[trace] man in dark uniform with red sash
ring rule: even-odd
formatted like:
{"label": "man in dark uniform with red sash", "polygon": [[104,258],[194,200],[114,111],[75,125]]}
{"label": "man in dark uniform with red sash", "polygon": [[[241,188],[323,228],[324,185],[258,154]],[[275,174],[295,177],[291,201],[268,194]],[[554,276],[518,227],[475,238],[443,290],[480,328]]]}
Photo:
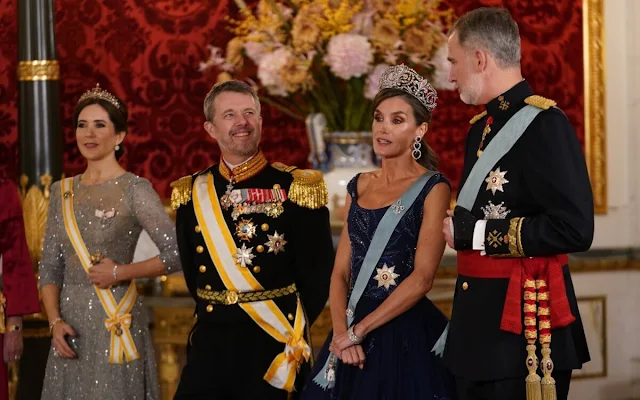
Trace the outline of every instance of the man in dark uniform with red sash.
{"label": "man in dark uniform with red sash", "polygon": [[567,261],[567,253],[586,251],[592,243],[594,226],[592,193],[585,162],[578,139],[565,114],[550,100],[535,95],[520,72],[520,39],[517,25],[505,9],[481,8],[465,14],[456,24],[449,39],[450,80],[455,83],[465,104],[486,105],[486,110],[472,119],[466,144],[464,169],[456,208],[444,222],[443,231],[449,245],[457,251],[458,273],[451,320],[444,348],[444,360],[456,377],[459,399],[464,400],[481,400],[567,399],[571,373],[590,359]]}
{"label": "man in dark uniform with red sash", "polygon": [[259,149],[261,130],[260,101],[250,86],[239,81],[227,81],[214,86],[205,99],[205,129],[217,142],[221,150],[221,162],[203,171],[173,182],[172,204],[177,209],[176,226],[180,256],[187,285],[196,302],[197,321],[189,337],[187,358],[175,399],[247,399],[285,400],[293,398],[309,373],[312,360],[309,329],[326,304],[334,255],[327,207],[327,191],[322,174],[318,171],[302,170],[279,163],[270,164]]}

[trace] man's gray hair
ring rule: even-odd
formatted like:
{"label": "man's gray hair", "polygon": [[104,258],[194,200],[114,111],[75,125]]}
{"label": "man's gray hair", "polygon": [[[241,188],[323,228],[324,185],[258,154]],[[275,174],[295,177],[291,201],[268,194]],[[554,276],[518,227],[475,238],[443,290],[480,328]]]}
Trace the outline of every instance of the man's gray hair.
{"label": "man's gray hair", "polygon": [[464,14],[455,24],[451,33],[458,33],[458,40],[462,47],[468,50],[476,48],[486,51],[492,55],[500,68],[519,67],[521,58],[521,44],[518,25],[507,10],[503,8],[482,7]]}
{"label": "man's gray hair", "polygon": [[250,95],[253,97],[256,104],[258,115],[261,111],[261,107],[259,97],[253,88],[249,85],[241,81],[235,80],[229,80],[215,84],[206,96],[204,102],[204,114],[207,121],[213,122],[214,111],[213,106],[214,101],[217,96],[224,92],[229,92],[242,93]]}

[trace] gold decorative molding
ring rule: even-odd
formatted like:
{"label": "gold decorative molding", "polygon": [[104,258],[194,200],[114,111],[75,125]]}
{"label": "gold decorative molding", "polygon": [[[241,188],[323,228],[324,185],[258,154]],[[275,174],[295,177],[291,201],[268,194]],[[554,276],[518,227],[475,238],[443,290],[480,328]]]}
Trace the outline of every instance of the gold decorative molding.
{"label": "gold decorative molding", "polygon": [[180,376],[182,365],[179,354],[183,352],[191,329],[195,321],[193,314],[193,307],[152,307],[153,321],[153,340],[159,352],[158,375],[160,383],[162,399],[172,399],[176,391]]}
{"label": "gold decorative molding", "polygon": [[[607,326],[609,322],[607,318],[607,295],[601,295],[599,296],[593,296],[577,297],[577,301],[578,305],[587,303],[591,303],[590,312],[591,310],[591,317],[595,318],[595,316],[593,305],[598,304],[601,311],[602,311],[601,320],[599,321],[602,332],[600,337],[598,338],[601,351],[600,355],[602,360],[602,370],[594,372],[573,371],[572,380],[576,380],[600,378],[606,378],[608,374],[608,355]],[[581,309],[582,320],[584,324],[586,324],[587,314]],[[598,350],[598,346],[595,346],[590,343],[589,348],[590,352]],[[586,325],[585,330],[593,329],[595,327]],[[595,359],[592,355],[592,361]]]}
{"label": "gold decorative molding", "polygon": [[602,214],[607,214],[607,180],[606,141],[605,56],[604,21],[603,0],[583,0],[583,43],[584,65],[584,104],[585,126],[585,142],[586,158],[593,191],[595,213]]}
{"label": "gold decorative molding", "polygon": [[26,61],[20,61],[18,65],[18,77],[19,81],[36,81],[55,80],[59,80],[59,64],[57,60],[30,60]]}
{"label": "gold decorative molding", "polygon": [[323,346],[329,332],[332,328],[332,322],[330,310],[327,305],[322,311],[312,326],[310,330],[311,344],[313,347],[316,355],[320,348]]}
{"label": "gold decorative molding", "polygon": [[37,185],[33,185],[28,189],[29,179],[27,175],[21,174],[19,181],[19,190],[22,202],[23,213],[25,226],[25,233],[30,256],[33,263],[36,266],[42,255],[42,249],[45,231],[50,194],[50,188],[53,180],[52,176],[47,174],[40,177],[40,183],[43,187],[42,191]]}
{"label": "gold decorative molding", "polygon": [[194,306],[188,307],[152,307],[153,315],[154,328],[153,332],[154,336],[154,342],[158,344],[185,344],[188,335],[196,320],[193,314]]}
{"label": "gold decorative molding", "polygon": [[162,288],[162,292],[163,296],[168,297],[184,295],[191,296],[186,285],[185,279],[183,273],[175,273],[177,274],[165,275],[161,276]]}

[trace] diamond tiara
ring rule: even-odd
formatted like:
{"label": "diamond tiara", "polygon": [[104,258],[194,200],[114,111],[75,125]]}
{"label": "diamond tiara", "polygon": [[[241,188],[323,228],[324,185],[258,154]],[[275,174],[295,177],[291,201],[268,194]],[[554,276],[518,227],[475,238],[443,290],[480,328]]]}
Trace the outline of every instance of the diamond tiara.
{"label": "diamond tiara", "polygon": [[91,89],[86,91],[80,98],[78,102],[81,102],[86,99],[91,98],[96,98],[101,99],[107,101],[113,105],[120,110],[120,104],[118,100],[114,95],[109,92],[105,90],[100,88],[99,83],[98,82],[95,87]]}
{"label": "diamond tiara", "polygon": [[420,101],[425,106],[430,113],[436,108],[437,102],[437,92],[432,86],[413,69],[403,64],[389,67],[382,75],[380,79],[380,90],[385,89],[397,89],[402,90],[410,94]]}

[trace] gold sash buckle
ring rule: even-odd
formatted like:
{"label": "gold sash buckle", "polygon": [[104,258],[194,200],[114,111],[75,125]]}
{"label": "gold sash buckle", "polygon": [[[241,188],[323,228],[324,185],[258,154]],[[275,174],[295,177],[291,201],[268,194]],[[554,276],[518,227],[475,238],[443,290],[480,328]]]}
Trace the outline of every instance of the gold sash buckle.
{"label": "gold sash buckle", "polygon": [[297,290],[295,283],[282,288],[267,290],[247,292],[240,292],[229,290],[217,291],[213,291],[197,288],[197,294],[198,298],[208,301],[212,304],[233,305],[240,303],[244,303],[270,300],[285,296],[296,292]]}

